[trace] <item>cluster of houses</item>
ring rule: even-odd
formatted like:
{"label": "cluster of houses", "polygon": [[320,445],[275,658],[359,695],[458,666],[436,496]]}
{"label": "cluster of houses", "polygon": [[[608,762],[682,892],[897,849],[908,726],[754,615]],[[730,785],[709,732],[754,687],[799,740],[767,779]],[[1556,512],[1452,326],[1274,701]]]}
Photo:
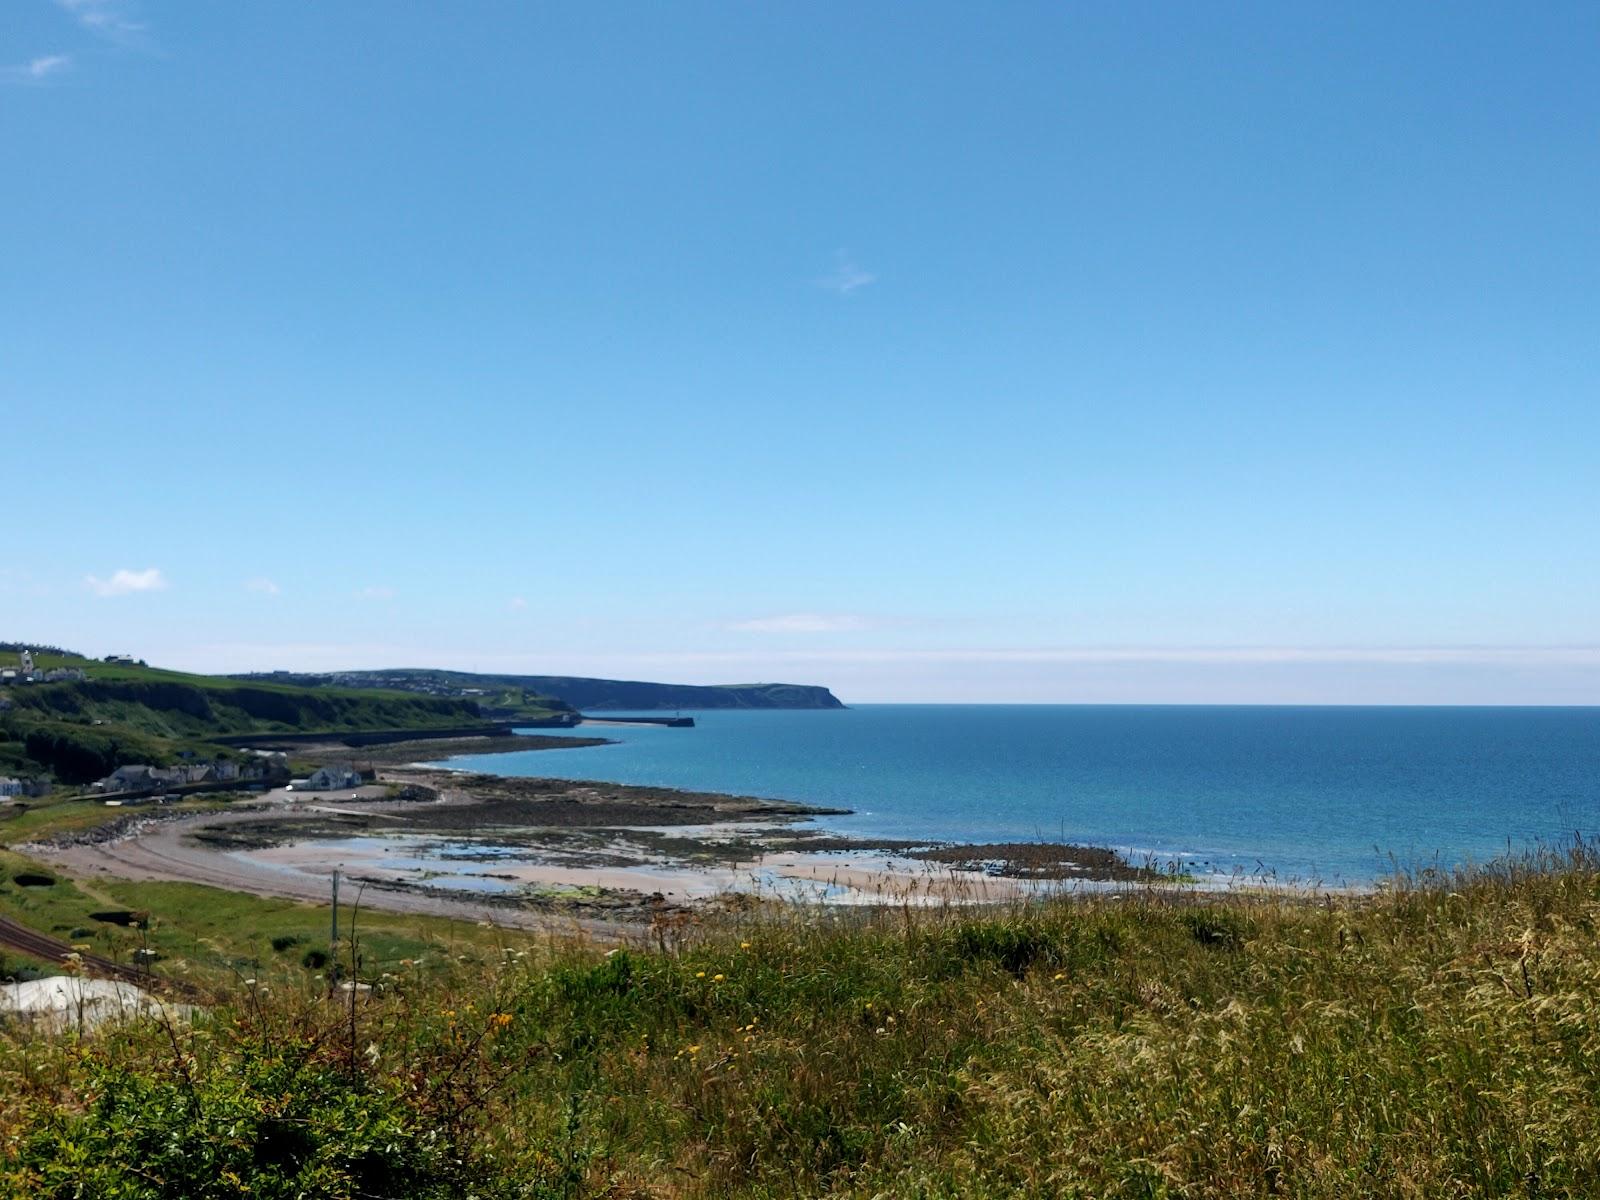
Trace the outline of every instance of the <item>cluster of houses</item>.
{"label": "cluster of houses", "polygon": [[192,784],[238,782],[269,782],[275,779],[286,779],[288,775],[286,762],[275,763],[264,758],[258,761],[242,763],[224,759],[202,763],[185,763],[170,767],[158,767],[145,764],[133,764],[119,767],[108,776],[92,785],[94,790],[104,792],[156,791]]}
{"label": "cluster of houses", "polygon": [[0,799],[12,799],[47,795],[52,786],[50,780],[39,778],[24,779],[16,777],[0,776]]}
{"label": "cluster of houses", "polygon": [[19,666],[0,668],[0,686],[5,686],[29,683],[48,683],[68,681],[82,681],[87,677],[82,669],[61,667],[44,670],[37,667],[30,651],[24,650],[19,653]]}
{"label": "cluster of houses", "polygon": [[353,764],[327,764],[303,779],[291,779],[286,755],[280,754],[262,754],[243,762],[221,759],[210,762],[192,762],[169,767],[159,767],[146,764],[124,765],[91,786],[95,792],[107,795],[138,794],[147,795],[209,784],[285,784],[294,791],[333,791],[354,788],[372,781],[373,771],[357,769]]}

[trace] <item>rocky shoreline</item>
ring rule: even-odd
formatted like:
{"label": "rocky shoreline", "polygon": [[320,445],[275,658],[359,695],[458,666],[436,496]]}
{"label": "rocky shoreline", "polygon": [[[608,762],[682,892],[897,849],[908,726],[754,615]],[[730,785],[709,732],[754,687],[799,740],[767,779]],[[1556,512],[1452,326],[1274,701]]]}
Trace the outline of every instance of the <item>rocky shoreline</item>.
{"label": "rocky shoreline", "polygon": [[1023,898],[1045,885],[1152,885],[1177,881],[1157,870],[1130,864],[1108,849],[1045,843],[967,845],[839,836],[809,821],[850,811],[754,797],[582,780],[513,777],[415,764],[418,753],[470,754],[559,748],[605,740],[524,736],[379,746],[378,784],[338,794],[280,791],[205,813],[140,814],[31,848],[63,866],[131,877],[176,879],[306,899],[323,896],[333,870],[369,890],[369,902],[386,907],[529,924],[543,916],[641,923],[671,912],[764,894],[865,903],[964,902]]}

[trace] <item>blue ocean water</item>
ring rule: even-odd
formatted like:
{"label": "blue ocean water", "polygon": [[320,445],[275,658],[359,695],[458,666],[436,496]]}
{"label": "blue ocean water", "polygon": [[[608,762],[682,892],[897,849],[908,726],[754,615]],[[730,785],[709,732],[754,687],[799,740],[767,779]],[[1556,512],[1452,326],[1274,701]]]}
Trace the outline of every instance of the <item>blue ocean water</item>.
{"label": "blue ocean water", "polygon": [[820,824],[843,833],[963,841],[1052,839],[1102,845],[1203,871],[1259,873],[1329,885],[1368,882],[1403,867],[1487,861],[1505,851],[1600,832],[1600,708],[1403,708],[864,705],[841,711],[712,711],[695,713],[698,728],[587,727],[580,732],[618,739],[612,746],[454,759],[449,765],[511,775],[581,778],[757,795],[854,809],[853,816],[824,818]]}

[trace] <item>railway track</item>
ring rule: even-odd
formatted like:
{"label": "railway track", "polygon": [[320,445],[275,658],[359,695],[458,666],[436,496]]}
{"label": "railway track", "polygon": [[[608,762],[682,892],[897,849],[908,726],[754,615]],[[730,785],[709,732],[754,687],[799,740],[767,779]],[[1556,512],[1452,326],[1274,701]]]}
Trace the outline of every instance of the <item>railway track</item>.
{"label": "railway track", "polygon": [[86,975],[132,983],[147,987],[165,987],[191,997],[195,990],[189,985],[153,974],[147,971],[85,952],[78,951],[70,944],[37,931],[8,918],[0,917],[0,946],[57,964],[75,962]]}

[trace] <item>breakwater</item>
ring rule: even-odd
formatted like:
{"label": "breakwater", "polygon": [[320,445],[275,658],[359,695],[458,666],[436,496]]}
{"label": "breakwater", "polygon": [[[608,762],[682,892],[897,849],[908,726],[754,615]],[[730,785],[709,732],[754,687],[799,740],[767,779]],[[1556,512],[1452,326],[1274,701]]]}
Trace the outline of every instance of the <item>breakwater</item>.
{"label": "breakwater", "polygon": [[591,724],[626,725],[649,725],[674,728],[695,728],[695,718],[682,716],[664,717],[636,716],[585,715],[581,719],[582,723]]}

